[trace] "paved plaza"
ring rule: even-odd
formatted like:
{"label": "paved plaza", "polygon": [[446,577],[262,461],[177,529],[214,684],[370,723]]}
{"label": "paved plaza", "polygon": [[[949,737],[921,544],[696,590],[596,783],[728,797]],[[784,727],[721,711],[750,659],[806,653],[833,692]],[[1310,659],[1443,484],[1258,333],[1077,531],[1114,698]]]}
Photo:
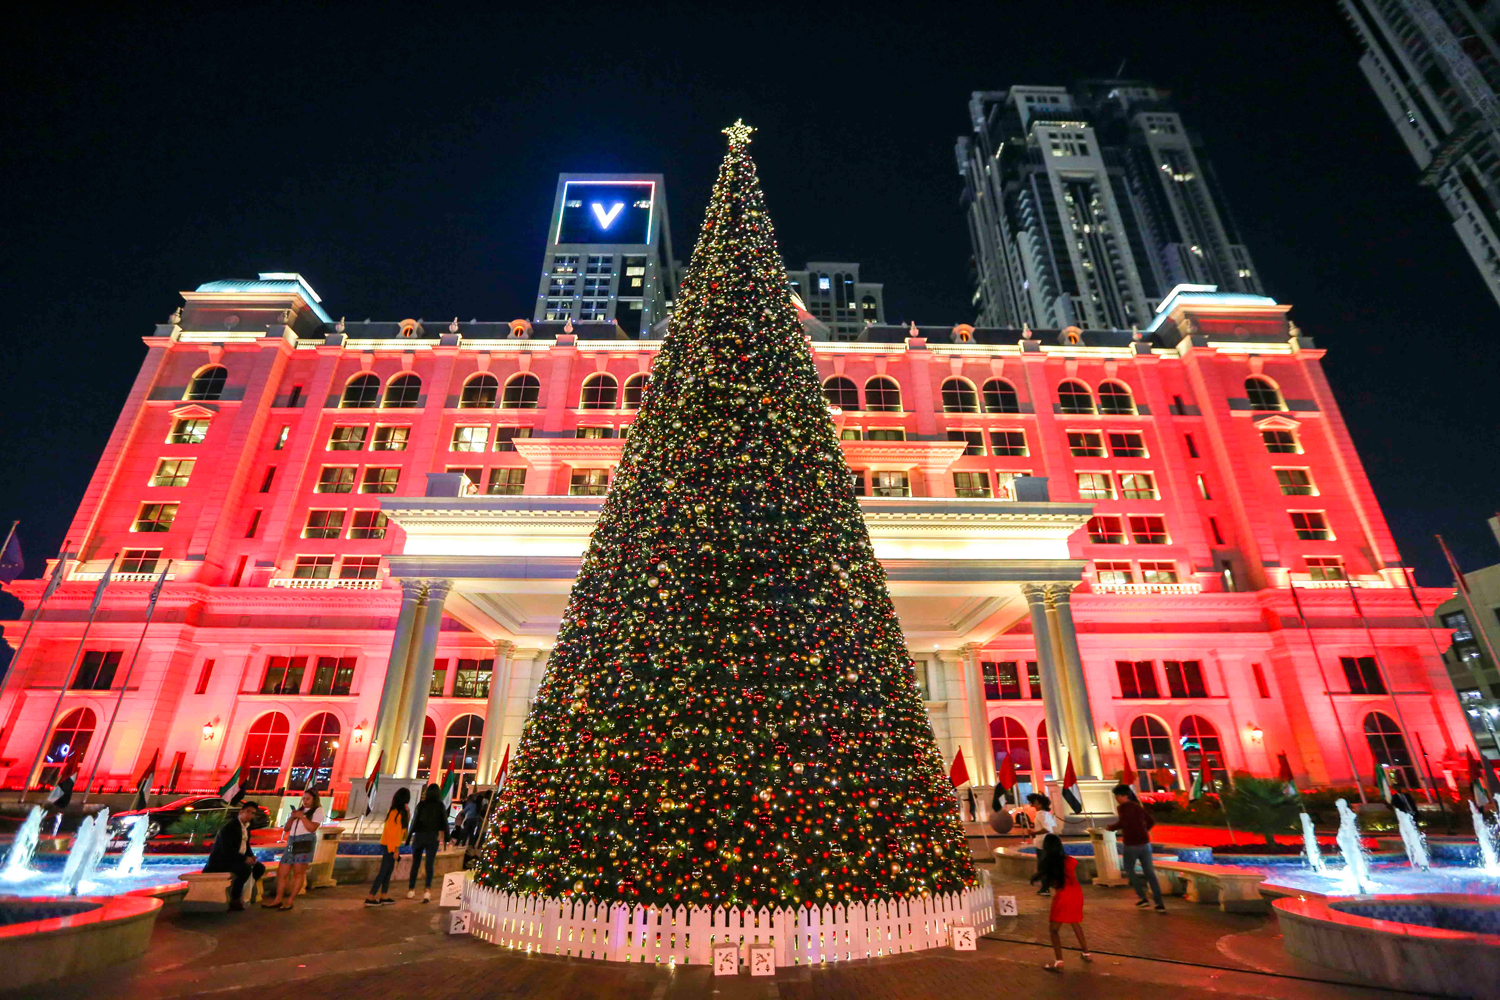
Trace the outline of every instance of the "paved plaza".
{"label": "paved plaza", "polygon": [[391,997],[532,997],[568,1000],[664,1000],[693,997],[768,1000],[950,1000],[993,993],[1084,1000],[1141,996],[1162,1000],[1217,995],[1309,1000],[1414,996],[1362,986],[1337,973],[1289,958],[1282,950],[1274,917],[1229,914],[1176,900],[1168,915],[1134,909],[1130,890],[1086,887],[1086,929],[1096,960],[1086,967],[1069,948],[1063,975],[1046,972],[1047,906],[1025,883],[1000,879],[996,892],[1017,895],[1020,910],[969,954],[940,950],[819,968],[783,968],[775,978],[713,977],[705,967],[670,969],[517,954],[467,938],[447,937],[439,929],[447,911],[412,901],[376,909],[362,907],[363,887],[347,886],[314,892],[289,914],[256,908],[241,914],[172,914],[158,921],[151,949],[143,960],[107,972],[10,995],[86,1000],[102,997],[161,998],[213,995],[260,1000]]}

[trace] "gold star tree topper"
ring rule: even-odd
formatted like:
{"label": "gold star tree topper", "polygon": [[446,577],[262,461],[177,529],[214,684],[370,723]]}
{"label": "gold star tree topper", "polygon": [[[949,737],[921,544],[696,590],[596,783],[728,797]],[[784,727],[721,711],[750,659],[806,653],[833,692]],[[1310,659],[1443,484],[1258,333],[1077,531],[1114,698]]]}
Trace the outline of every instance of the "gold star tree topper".
{"label": "gold star tree topper", "polygon": [[751,135],[756,129],[745,124],[742,119],[737,119],[734,124],[721,131],[729,137],[729,144],[733,149],[746,145],[751,141]]}

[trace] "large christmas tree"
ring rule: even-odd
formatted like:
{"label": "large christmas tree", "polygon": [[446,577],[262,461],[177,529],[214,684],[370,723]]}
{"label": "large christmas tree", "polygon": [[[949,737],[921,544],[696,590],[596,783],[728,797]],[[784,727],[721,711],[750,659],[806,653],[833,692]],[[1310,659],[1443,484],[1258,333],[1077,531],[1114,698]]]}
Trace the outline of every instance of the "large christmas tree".
{"label": "large christmas tree", "polygon": [[742,124],[735,124],[674,318],[570,599],[555,649],[483,847],[478,879],[510,892],[655,904],[786,906],[922,896],[961,890],[975,881],[971,859],[881,567],[875,558],[790,292]]}

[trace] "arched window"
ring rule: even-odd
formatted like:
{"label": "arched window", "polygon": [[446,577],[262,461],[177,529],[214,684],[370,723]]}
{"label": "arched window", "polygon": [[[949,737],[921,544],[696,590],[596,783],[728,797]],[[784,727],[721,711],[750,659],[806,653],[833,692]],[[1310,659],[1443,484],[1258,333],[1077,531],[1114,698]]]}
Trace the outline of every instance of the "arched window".
{"label": "arched window", "polygon": [[442,760],[442,771],[445,776],[451,772],[457,772],[460,776],[455,798],[460,800],[467,795],[468,787],[474,780],[484,726],[482,716],[470,714],[458,717],[449,727],[445,738]]}
{"label": "arched window", "polygon": [[1283,411],[1286,407],[1281,395],[1275,385],[1265,378],[1257,376],[1250,376],[1245,381],[1246,392],[1253,410],[1260,410]]}
{"label": "arched window", "polygon": [[282,779],[282,763],[290,726],[286,716],[278,711],[260,716],[251,726],[246,737],[241,764],[241,783],[246,792],[270,792],[278,787]]}
{"label": "arched window", "polygon": [[227,377],[227,370],[224,366],[213,365],[203,369],[194,376],[184,397],[185,400],[206,401],[221,400]]}
{"label": "arched window", "polygon": [[536,408],[538,404],[540,385],[539,378],[529,373],[519,373],[510,378],[505,385],[501,408],[529,409]]}
{"label": "arched window", "polygon": [[75,762],[81,767],[96,726],[96,716],[91,709],[84,707],[72,710],[58,723],[51,736],[38,780],[42,786],[55,786],[69,762]]}
{"label": "arched window", "polygon": [[858,390],[853,381],[841,376],[832,376],[823,383],[823,391],[826,399],[829,404],[845,410],[860,410]]}
{"label": "arched window", "polygon": [[877,376],[869,380],[865,386],[865,409],[871,411],[899,412],[902,408],[899,385],[892,379],[884,376]]}
{"label": "arched window", "polygon": [[496,405],[499,389],[499,383],[496,377],[487,373],[481,373],[469,379],[464,385],[460,400],[460,408],[492,408]]}
{"label": "arched window", "polygon": [[944,412],[956,412],[969,413],[978,412],[977,395],[972,384],[962,378],[949,378],[942,383],[941,392]]}
{"label": "arched window", "polygon": [[294,791],[313,790],[324,792],[329,789],[341,728],[333,713],[324,712],[313,716],[302,726],[296,741],[289,774],[288,789]]}
{"label": "arched window", "polygon": [[1091,414],[1095,412],[1092,394],[1084,383],[1074,380],[1067,380],[1060,384],[1058,391],[1061,412],[1073,414]]}
{"label": "arched window", "polygon": [[637,373],[626,380],[624,387],[624,408],[630,410],[636,410],[640,408],[648,382],[648,373]]}
{"label": "arched window", "polygon": [[1016,413],[1020,412],[1018,397],[1015,389],[1010,383],[1002,379],[995,378],[986,381],[983,387],[984,408],[986,412],[995,413]]}
{"label": "arched window", "polygon": [[1037,758],[1039,775],[1044,776],[1051,774],[1052,768],[1050,754],[1050,744],[1048,739],[1047,726],[1045,718],[1038,723],[1037,734],[1037,745],[1038,753]]}
{"label": "arched window", "polygon": [[1364,719],[1364,730],[1369,747],[1376,764],[1390,767],[1407,788],[1416,788],[1419,784],[1418,775],[1402,732],[1394,720],[1380,712],[1372,712]]}
{"label": "arched window", "polygon": [[1208,720],[1196,715],[1190,715],[1181,720],[1179,742],[1186,764],[1190,772],[1205,771],[1205,784],[1215,790],[1221,790],[1228,785],[1228,772],[1220,739],[1213,724]]}
{"label": "arched window", "polygon": [[421,392],[421,379],[413,374],[403,374],[392,379],[387,387],[382,406],[384,408],[412,408],[418,405]]}
{"label": "arched window", "polygon": [[380,381],[375,375],[366,373],[356,376],[347,383],[340,404],[341,408],[373,408],[377,406],[380,393]]}
{"label": "arched window", "polygon": [[1102,382],[1099,388],[1099,411],[1104,414],[1133,414],[1137,412],[1130,389],[1122,383],[1113,381]]}
{"label": "arched window", "polygon": [[[1139,773],[1140,788],[1144,791],[1172,791],[1178,786],[1170,733],[1162,722],[1152,716],[1139,716],[1130,725],[1131,749],[1134,769]],[[1169,779],[1165,782],[1161,781],[1163,776]]]}
{"label": "arched window", "polygon": [[414,776],[420,780],[427,780],[431,775],[431,767],[436,740],[436,727],[432,719],[428,717],[424,721],[423,735],[419,751],[418,767]]}
{"label": "arched window", "polygon": [[1034,784],[1032,773],[1029,740],[1024,726],[1014,718],[1003,716],[990,720],[990,738],[997,776],[1005,759],[1008,755],[1014,763],[1018,783]]}
{"label": "arched window", "polygon": [[585,380],[582,389],[580,405],[584,409],[615,409],[618,395],[618,382],[613,376],[603,373],[596,373]]}

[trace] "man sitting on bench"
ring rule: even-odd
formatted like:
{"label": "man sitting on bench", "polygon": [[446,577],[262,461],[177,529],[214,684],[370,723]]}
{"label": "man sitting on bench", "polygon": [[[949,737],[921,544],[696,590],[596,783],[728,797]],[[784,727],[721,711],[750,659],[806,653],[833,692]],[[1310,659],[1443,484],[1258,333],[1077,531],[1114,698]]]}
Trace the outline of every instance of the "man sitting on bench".
{"label": "man sitting on bench", "polygon": [[232,874],[229,910],[244,910],[244,905],[241,897],[246,880],[253,878],[258,881],[265,873],[265,865],[257,861],[250,845],[249,826],[258,809],[253,803],[245,802],[228,819],[217,835],[203,871],[207,873],[226,872]]}

